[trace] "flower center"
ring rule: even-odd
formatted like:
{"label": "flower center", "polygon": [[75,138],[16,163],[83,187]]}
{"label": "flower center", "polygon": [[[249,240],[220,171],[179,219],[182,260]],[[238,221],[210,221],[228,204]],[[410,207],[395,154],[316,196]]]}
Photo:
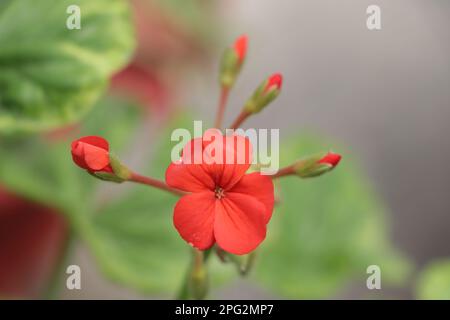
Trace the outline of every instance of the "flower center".
{"label": "flower center", "polygon": [[215,196],[217,199],[221,199],[225,197],[225,191],[220,187],[216,187],[215,190]]}

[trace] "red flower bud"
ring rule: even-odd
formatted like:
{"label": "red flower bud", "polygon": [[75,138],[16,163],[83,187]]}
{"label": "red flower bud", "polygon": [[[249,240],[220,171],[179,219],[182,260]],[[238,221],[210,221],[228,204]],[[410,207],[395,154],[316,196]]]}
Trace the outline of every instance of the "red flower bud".
{"label": "red flower bud", "polygon": [[234,84],[239,74],[247,54],[247,49],[248,39],[246,35],[243,35],[236,39],[233,45],[229,47],[225,50],[221,60],[220,78],[220,83],[223,88],[230,89]]}
{"label": "red flower bud", "polygon": [[319,176],[332,170],[337,166],[341,159],[341,155],[329,152],[324,155],[323,153],[304,158],[299,160],[291,166],[295,174],[302,178],[306,178],[315,177]]}
{"label": "red flower bud", "polygon": [[244,109],[247,113],[254,114],[259,112],[274,100],[275,100],[280,93],[283,79],[282,75],[278,73],[272,75],[261,83],[255,91],[249,100],[245,103]]}
{"label": "red flower bud", "polygon": [[327,164],[333,167],[337,166],[341,159],[341,155],[330,152],[328,152],[323,158],[318,161],[318,163],[323,164]]}
{"label": "red flower bud", "polygon": [[270,77],[269,78],[267,83],[264,89],[264,94],[272,89],[275,89],[280,90],[282,85],[282,81],[283,79],[281,74],[277,73],[278,74],[274,74]]}
{"label": "red flower bud", "polygon": [[238,58],[240,64],[242,64],[244,59],[245,59],[247,51],[247,47],[248,39],[247,35],[242,35],[235,41],[234,46],[234,50]]}
{"label": "red flower bud", "polygon": [[71,146],[71,150],[73,161],[80,167],[91,172],[106,172],[111,173],[113,172],[112,168],[110,164],[109,149],[109,145],[107,141],[101,137],[95,136],[87,136],[76,140],[72,142]]}

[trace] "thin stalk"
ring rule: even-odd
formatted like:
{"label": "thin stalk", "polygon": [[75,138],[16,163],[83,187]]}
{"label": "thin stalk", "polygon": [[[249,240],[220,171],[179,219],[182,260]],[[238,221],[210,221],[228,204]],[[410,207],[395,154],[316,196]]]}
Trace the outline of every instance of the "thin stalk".
{"label": "thin stalk", "polygon": [[289,166],[281,169],[275,174],[270,177],[273,179],[274,179],[286,176],[295,174],[295,171],[293,166]]}
{"label": "thin stalk", "polygon": [[222,87],[219,102],[216,118],[215,123],[215,128],[221,129],[222,124],[226,106],[228,99],[229,93],[229,89],[225,87]]}
{"label": "thin stalk", "polygon": [[[179,300],[185,300],[190,299],[189,285],[190,275],[192,271],[192,267],[190,264],[186,272],[183,282],[177,294],[176,299]],[[211,249],[209,249],[203,252],[203,263],[206,264],[210,255],[211,255]],[[197,256],[193,259],[198,259],[198,256],[196,255]],[[196,260],[195,263],[199,263],[200,262]]]}
{"label": "thin stalk", "polygon": [[163,181],[148,177],[132,172],[130,178],[127,180],[129,181],[146,185],[154,187],[174,194],[180,196],[185,195],[185,192],[182,191],[177,189],[172,188],[169,186],[164,182]]}
{"label": "thin stalk", "polygon": [[230,128],[234,130],[240,127],[244,122],[251,114],[250,112],[243,110],[242,110],[238,117],[235,120],[230,127]]}

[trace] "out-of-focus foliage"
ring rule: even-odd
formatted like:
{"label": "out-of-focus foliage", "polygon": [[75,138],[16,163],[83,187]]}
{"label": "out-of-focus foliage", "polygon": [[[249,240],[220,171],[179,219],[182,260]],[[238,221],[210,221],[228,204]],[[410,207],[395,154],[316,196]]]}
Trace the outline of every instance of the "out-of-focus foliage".
{"label": "out-of-focus foliage", "polygon": [[197,35],[200,40],[208,39],[211,41],[213,36],[217,30],[215,30],[213,19],[211,19],[210,11],[210,7],[214,5],[214,1],[204,0],[151,0],[159,4],[163,10],[165,10],[175,16],[176,21],[184,27],[183,29],[189,28],[189,32]]}
{"label": "out-of-focus foliage", "polygon": [[[301,180],[294,176],[279,180],[279,191],[280,203],[276,209],[269,227],[266,242],[262,244],[254,278],[269,288],[286,297],[295,298],[324,298],[336,293],[350,280],[359,279],[365,283],[367,266],[374,264],[380,266],[383,273],[383,284],[399,283],[408,272],[408,263],[397,254],[390,244],[385,219],[385,209],[370,187],[369,182],[359,171],[349,152],[339,150],[344,156],[342,162],[333,172],[315,179]],[[318,139],[303,135],[299,135],[281,148],[280,153],[281,162],[287,165],[303,155],[312,154],[328,149],[330,145],[324,143]]]}
{"label": "out-of-focus foliage", "polygon": [[429,299],[450,300],[450,260],[446,259],[448,260],[443,260],[434,262],[427,266],[424,271],[420,274],[416,290],[417,298],[422,299]]}
{"label": "out-of-focus foliage", "polygon": [[[37,4],[35,0],[1,0],[0,10],[0,132],[23,131],[34,131],[54,128],[81,118],[90,108],[103,91],[111,74],[126,64],[134,47],[134,41],[127,0],[39,0]],[[70,5],[78,5],[81,10],[81,30],[69,30],[66,26],[66,21],[69,15],[66,11]]]}
{"label": "out-of-focus foliage", "polygon": [[133,108],[116,101],[108,99],[102,102],[87,118],[79,130],[75,130],[74,135],[67,138],[53,139],[43,136],[28,136],[4,137],[0,142],[0,182],[10,190],[29,198],[40,202],[54,205],[66,213],[77,211],[77,208],[88,206],[92,198],[92,187],[95,182],[93,178],[74,166],[70,154],[70,146],[71,138],[84,135],[104,135],[114,145],[116,150],[120,150],[129,140],[134,131],[138,116],[137,108]]}

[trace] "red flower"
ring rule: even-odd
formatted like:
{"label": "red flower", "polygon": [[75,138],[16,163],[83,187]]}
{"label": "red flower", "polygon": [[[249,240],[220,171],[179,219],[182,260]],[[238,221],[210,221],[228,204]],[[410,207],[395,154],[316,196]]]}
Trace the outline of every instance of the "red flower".
{"label": "red flower", "polygon": [[330,152],[328,152],[323,158],[318,161],[318,163],[328,164],[329,165],[333,167],[337,166],[341,159],[342,158],[341,155]]}
{"label": "red flower", "polygon": [[234,50],[238,58],[240,64],[241,63],[242,63],[245,58],[247,51],[247,47],[248,39],[246,35],[242,35],[235,41],[234,46]]}
{"label": "red flower", "polygon": [[[255,173],[245,174],[251,163],[251,143],[246,137],[236,135],[230,136],[222,136],[218,130],[211,129],[207,131],[203,137],[192,140],[184,147],[180,161],[169,164],[166,173],[166,181],[168,185],[191,193],[184,196],[177,202],[174,211],[174,224],[183,239],[195,247],[202,250],[210,248],[215,242],[224,250],[233,254],[246,254],[253,250],[264,240],[266,233],[266,226],[271,217],[274,203],[274,189],[272,181],[269,177]],[[211,133],[215,139],[207,138]]]}
{"label": "red flower", "polygon": [[101,137],[95,136],[86,136],[72,142],[71,146],[71,150],[73,161],[80,167],[91,172],[113,172],[113,171],[110,165],[109,152],[109,145],[107,141]]}

